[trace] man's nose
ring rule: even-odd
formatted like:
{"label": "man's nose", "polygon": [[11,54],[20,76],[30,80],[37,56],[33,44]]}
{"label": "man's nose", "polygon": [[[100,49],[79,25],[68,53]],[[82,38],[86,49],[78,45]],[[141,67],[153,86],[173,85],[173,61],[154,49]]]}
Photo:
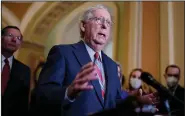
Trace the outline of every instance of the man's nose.
{"label": "man's nose", "polygon": [[14,36],[11,40],[13,41],[11,42],[16,42],[17,38],[15,37]]}
{"label": "man's nose", "polygon": [[104,21],[106,20],[102,21],[101,27],[103,28],[101,29],[107,29],[106,21]]}

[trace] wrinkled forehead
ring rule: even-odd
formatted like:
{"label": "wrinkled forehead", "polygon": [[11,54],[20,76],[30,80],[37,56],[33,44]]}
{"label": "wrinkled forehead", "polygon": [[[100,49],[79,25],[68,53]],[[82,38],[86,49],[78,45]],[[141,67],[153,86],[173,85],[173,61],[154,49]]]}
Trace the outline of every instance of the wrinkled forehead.
{"label": "wrinkled forehead", "polygon": [[21,32],[19,30],[12,28],[8,28],[7,30],[6,28],[5,34],[11,34],[15,36],[21,36]]}
{"label": "wrinkled forehead", "polygon": [[111,21],[111,16],[107,9],[105,9],[101,8],[101,9],[92,10],[94,11],[92,12],[94,17],[102,17]]}

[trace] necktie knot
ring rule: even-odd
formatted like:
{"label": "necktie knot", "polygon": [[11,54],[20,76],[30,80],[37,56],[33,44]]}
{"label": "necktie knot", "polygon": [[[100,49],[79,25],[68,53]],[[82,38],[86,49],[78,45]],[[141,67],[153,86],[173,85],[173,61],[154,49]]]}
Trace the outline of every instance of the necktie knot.
{"label": "necktie knot", "polygon": [[9,64],[9,62],[7,58],[4,60],[5,64]]}
{"label": "necktie knot", "polygon": [[99,53],[97,51],[94,55],[94,56],[97,60],[99,57]]}
{"label": "necktie knot", "polygon": [[100,59],[100,56],[98,52],[97,51],[94,55],[95,59],[100,60],[98,61],[102,61]]}

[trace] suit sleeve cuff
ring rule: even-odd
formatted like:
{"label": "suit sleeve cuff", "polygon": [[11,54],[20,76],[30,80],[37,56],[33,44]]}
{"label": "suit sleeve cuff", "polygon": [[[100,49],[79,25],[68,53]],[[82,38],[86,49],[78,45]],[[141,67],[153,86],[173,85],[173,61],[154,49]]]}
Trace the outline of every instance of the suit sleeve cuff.
{"label": "suit sleeve cuff", "polygon": [[68,100],[70,102],[74,102],[76,100],[74,99],[70,99],[67,95],[68,91],[68,87],[65,92],[65,100]]}

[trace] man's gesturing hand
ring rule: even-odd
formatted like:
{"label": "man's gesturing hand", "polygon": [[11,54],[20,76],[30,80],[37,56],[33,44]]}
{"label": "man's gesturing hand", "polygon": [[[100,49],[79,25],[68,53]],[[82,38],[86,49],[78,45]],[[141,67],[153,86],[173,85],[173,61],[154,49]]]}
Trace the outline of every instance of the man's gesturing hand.
{"label": "man's gesturing hand", "polygon": [[68,88],[68,92],[67,94],[70,99],[74,99],[81,91],[85,90],[89,90],[93,89],[93,86],[89,84],[89,81],[99,79],[96,76],[96,72],[94,64],[91,62],[87,64],[82,67],[80,72],[77,74],[75,78],[71,84]]}

